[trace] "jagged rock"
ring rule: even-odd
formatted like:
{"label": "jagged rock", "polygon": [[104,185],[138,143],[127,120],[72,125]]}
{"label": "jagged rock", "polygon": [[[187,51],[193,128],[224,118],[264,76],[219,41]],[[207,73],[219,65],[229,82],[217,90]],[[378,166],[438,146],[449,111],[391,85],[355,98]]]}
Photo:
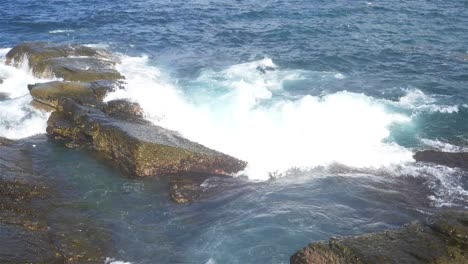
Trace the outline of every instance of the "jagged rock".
{"label": "jagged rock", "polygon": [[52,81],[53,82],[39,83],[28,86],[30,93],[35,100],[39,102],[50,106],[56,108],[59,100],[66,97],[71,98],[81,103],[91,105],[99,104],[103,99],[107,93],[114,91],[116,86],[114,83],[107,81],[96,81],[88,83],[74,82]]}
{"label": "jagged rock", "polygon": [[81,105],[70,99],[64,99],[59,102],[58,111],[53,112],[48,122],[47,131],[49,135],[71,141],[82,141],[91,144],[109,159],[115,161],[125,172],[139,176],[153,176],[182,173],[203,173],[213,175],[228,175],[239,171],[245,168],[246,163],[232,157],[210,149],[181,137],[178,133],[154,125],[142,119],[127,120],[107,115],[101,110],[97,108]]}
{"label": "jagged rock", "polygon": [[444,165],[450,167],[458,167],[468,169],[468,152],[464,152],[456,153],[446,152],[431,150],[427,150],[425,151],[418,151],[413,157],[416,161],[421,162],[427,162]]}
{"label": "jagged rock", "polygon": [[396,263],[450,263],[457,264],[468,263],[468,211],[453,211],[444,213],[423,223],[412,223],[400,229],[351,237],[334,238],[327,242],[321,242],[313,243],[295,253],[289,261],[293,264],[310,263],[319,264],[323,263],[332,264],[336,263],[343,264],[373,263],[377,264]]}
{"label": "jagged rock", "polygon": [[123,99],[119,99],[115,100],[108,101],[104,108],[105,113],[110,114],[108,115],[116,116],[124,118],[142,118],[143,116],[143,110],[139,104],[134,102],[131,102],[127,100]]}

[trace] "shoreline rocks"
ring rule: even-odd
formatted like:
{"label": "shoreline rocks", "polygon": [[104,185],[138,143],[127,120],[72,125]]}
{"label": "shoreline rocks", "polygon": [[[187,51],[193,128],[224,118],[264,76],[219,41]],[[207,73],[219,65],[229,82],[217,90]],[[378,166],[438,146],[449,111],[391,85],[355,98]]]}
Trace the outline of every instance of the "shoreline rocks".
{"label": "shoreline rocks", "polygon": [[106,155],[108,159],[117,162],[123,171],[132,175],[141,176],[158,176],[167,174],[190,173],[204,173],[210,175],[229,175],[243,169],[246,163],[183,138],[178,133],[154,125],[143,119],[135,118],[131,121],[109,116],[98,108],[81,105],[70,99],[62,99],[59,103],[58,108],[49,118],[47,130],[48,134],[55,138],[74,142],[80,144],[86,143],[90,144],[96,149]]}
{"label": "shoreline rocks", "polygon": [[38,42],[20,44],[6,54],[6,64],[19,66],[26,60],[35,75],[39,77],[56,77],[64,80],[27,85],[34,102],[30,104],[42,110],[52,112],[47,123],[47,132],[51,138],[64,141],[70,147],[89,146],[117,165],[124,173],[134,176],[182,175],[189,178],[201,174],[205,177],[217,176],[229,176],[243,170],[247,163],[186,139],[176,132],[154,125],[143,119],[143,109],[136,103],[125,100],[116,100],[105,103],[102,101],[108,93],[122,88],[123,77],[115,68],[117,57],[106,51],[79,45],[60,45]]}
{"label": "shoreline rocks", "polygon": [[347,263],[352,264],[365,263],[369,264],[402,263],[450,263],[457,264],[468,263],[468,211],[449,211],[428,219],[424,223],[417,222],[411,223],[399,229],[356,236],[333,238],[328,241],[316,242],[308,245],[291,256],[290,264],[326,264],[343,264]]}

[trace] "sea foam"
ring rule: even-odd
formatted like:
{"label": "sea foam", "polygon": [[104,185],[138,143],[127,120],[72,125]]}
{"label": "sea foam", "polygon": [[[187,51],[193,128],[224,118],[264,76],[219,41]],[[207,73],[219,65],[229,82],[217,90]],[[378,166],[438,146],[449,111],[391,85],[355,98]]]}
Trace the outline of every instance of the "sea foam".
{"label": "sea foam", "polygon": [[[188,138],[199,143],[245,160],[250,164],[243,173],[254,179],[264,180],[271,176],[280,175],[291,168],[308,168],[336,163],[354,167],[377,167],[413,161],[411,151],[391,142],[386,142],[392,125],[411,122],[411,117],[389,111],[381,101],[363,94],[344,91],[318,96],[305,95],[299,98],[288,98],[283,83],[304,79],[310,72],[302,70],[281,69],[268,58],[252,62],[234,65],[221,71],[205,70],[193,81],[183,84],[176,84],[156,67],[149,65],[147,57],[130,57],[124,56],[117,69],[125,75],[127,83],[126,90],[120,90],[108,96],[107,100],[118,98],[129,98],[140,103],[144,109],[146,118],[161,126],[178,131]],[[322,75],[336,78],[337,73],[327,74]]]}
{"label": "sea foam", "polygon": [[35,78],[29,68],[27,60],[23,61],[19,68],[5,65],[5,55],[11,49],[0,49],[0,78],[3,79],[3,83],[0,83],[0,92],[6,95],[7,99],[0,102],[0,136],[12,139],[18,139],[27,137],[38,134],[45,133],[46,127],[46,123],[49,115],[50,114],[36,109],[30,105],[32,98],[29,93],[27,86],[28,84],[49,81],[49,80]]}

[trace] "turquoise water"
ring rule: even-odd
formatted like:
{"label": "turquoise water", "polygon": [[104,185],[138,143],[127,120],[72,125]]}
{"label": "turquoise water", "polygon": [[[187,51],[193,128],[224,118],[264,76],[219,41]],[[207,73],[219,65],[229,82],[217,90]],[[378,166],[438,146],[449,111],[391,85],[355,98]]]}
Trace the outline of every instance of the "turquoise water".
{"label": "turquoise water", "polygon": [[[0,1],[0,61],[10,48],[24,41],[46,41],[56,43],[79,43],[107,49],[118,54],[120,62],[117,67],[127,77],[126,91],[109,95],[108,99],[129,98],[142,104],[147,120],[180,132],[193,140],[248,161],[250,166],[242,175],[241,184],[215,197],[187,206],[176,205],[169,200],[167,178],[134,179],[126,177],[88,151],[67,149],[40,136],[26,144],[35,172],[51,179],[65,194],[56,201],[56,211],[50,217],[51,227],[61,229],[61,222],[74,222],[96,226],[110,233],[116,250],[109,257],[136,263],[286,263],[291,254],[308,243],[338,235],[358,234],[395,227],[446,207],[466,208],[468,195],[467,172],[440,166],[415,164],[411,156],[418,149],[436,149],[455,152],[468,150],[468,7],[466,1],[190,1],[29,1]],[[42,81],[31,76],[26,70],[0,65],[0,136],[18,139],[44,133],[47,115],[30,107],[26,84]]]}

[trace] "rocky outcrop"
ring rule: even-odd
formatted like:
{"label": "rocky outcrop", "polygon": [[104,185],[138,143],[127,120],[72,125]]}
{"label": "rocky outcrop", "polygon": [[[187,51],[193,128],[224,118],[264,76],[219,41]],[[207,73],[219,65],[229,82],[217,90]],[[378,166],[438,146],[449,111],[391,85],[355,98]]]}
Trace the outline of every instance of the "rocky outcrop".
{"label": "rocky outcrop", "polygon": [[438,164],[443,165],[450,167],[457,167],[461,168],[468,169],[468,152],[461,152],[457,153],[437,151],[433,150],[427,150],[423,151],[417,151],[413,157],[416,161],[421,162],[426,162]]}
{"label": "rocky outcrop", "polygon": [[[152,124],[143,119],[143,109],[136,103],[125,100],[116,100],[104,103],[103,99],[109,92],[122,88],[123,77],[115,69],[115,57],[108,52],[79,45],[58,45],[42,43],[25,43],[14,48],[5,56],[8,64],[18,66],[26,59],[34,74],[40,77],[58,77],[64,80],[29,85],[29,89],[34,101],[33,105],[43,110],[53,110],[48,121],[47,133],[53,138],[65,141],[68,147],[90,146],[101,153],[107,159],[112,161],[127,174],[139,176],[151,176],[184,174],[184,177],[202,174],[206,177],[216,175],[230,175],[244,169],[247,163],[188,140],[177,133]],[[173,199],[178,201],[183,199]]]}
{"label": "rocky outcrop", "polygon": [[56,108],[60,99],[65,98],[70,98],[80,103],[88,105],[96,105],[100,104],[106,95],[110,92],[114,91],[118,86],[118,84],[105,80],[86,83],[80,82],[71,82],[57,81],[28,85],[30,93],[35,100],[43,104]]}
{"label": "rocky outcrop", "polygon": [[196,173],[203,173],[211,175],[228,175],[241,170],[245,167],[246,163],[183,138],[177,133],[152,124],[142,119],[135,118],[131,121],[107,115],[104,111],[95,107],[84,106],[71,99],[62,99],[59,103],[57,111],[53,112],[48,122],[47,132],[54,138],[63,139],[80,144],[88,143],[92,145],[109,159],[115,161],[125,172],[139,176],[153,176],[191,172]]}
{"label": "rocky outcrop", "polygon": [[295,253],[289,261],[293,264],[311,263],[318,264],[324,263],[331,264],[361,264],[409,263],[450,263],[457,264],[468,263],[468,211],[452,211],[443,213],[422,223],[412,223],[396,230],[390,230],[383,232],[351,237],[334,238],[327,242],[319,242],[313,243]]}
{"label": "rocky outcrop", "polygon": [[139,104],[134,102],[131,102],[127,100],[123,99],[116,99],[118,100],[114,100],[107,102],[107,103],[104,107],[103,111],[109,115],[118,117],[126,119],[139,118],[143,118],[143,110]]}

